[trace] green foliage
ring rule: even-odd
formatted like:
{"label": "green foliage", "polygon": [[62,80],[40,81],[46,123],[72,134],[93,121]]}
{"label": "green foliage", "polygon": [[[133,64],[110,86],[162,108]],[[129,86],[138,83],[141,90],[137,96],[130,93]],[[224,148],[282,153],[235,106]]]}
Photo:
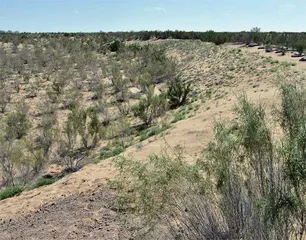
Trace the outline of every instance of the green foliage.
{"label": "green foliage", "polygon": [[152,136],[157,135],[165,131],[171,127],[169,124],[164,124],[160,126],[155,126],[149,129],[145,129],[139,132],[139,136],[140,136],[139,140],[140,142],[143,141]]}
{"label": "green foliage", "polygon": [[16,195],[21,193],[25,190],[32,190],[42,186],[46,186],[52,184],[60,179],[56,178],[39,178],[36,182],[31,185],[25,186],[19,185],[15,185],[7,187],[0,191],[0,201],[5,199],[10,198]]}
{"label": "green foliage", "polygon": [[188,94],[191,92],[191,84],[189,83],[184,83],[180,77],[176,77],[176,78],[168,83],[168,87],[167,96],[169,99],[169,103],[171,108],[175,108],[180,106],[186,103]]}
{"label": "green foliage", "polygon": [[102,160],[105,159],[109,158],[114,157],[124,152],[125,150],[126,149],[122,146],[118,146],[112,149],[110,148],[104,148],[100,153],[100,157]]}
{"label": "green foliage", "polygon": [[3,200],[14,196],[21,193],[24,189],[23,187],[19,185],[15,185],[15,186],[6,187],[6,188],[0,191],[0,200]]}

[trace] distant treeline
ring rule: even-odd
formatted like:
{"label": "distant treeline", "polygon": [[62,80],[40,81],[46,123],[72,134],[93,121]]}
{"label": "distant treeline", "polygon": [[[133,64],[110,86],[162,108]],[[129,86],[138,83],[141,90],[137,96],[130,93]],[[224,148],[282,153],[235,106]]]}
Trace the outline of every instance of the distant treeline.
{"label": "distant treeline", "polygon": [[136,32],[132,31],[128,32],[106,32],[84,33],[63,33],[59,32],[49,33],[34,33],[22,32],[0,31],[0,42],[16,42],[21,43],[26,40],[41,38],[72,38],[74,37],[86,39],[86,41],[93,39],[104,42],[108,42],[116,39],[121,41],[130,40],[168,39],[190,39],[199,40],[207,42],[212,42],[218,45],[227,42],[249,43],[254,42],[261,44],[271,44],[281,46],[292,47],[298,43],[301,44],[306,45],[306,33],[288,32],[260,32],[260,28],[254,28],[249,31],[237,32],[222,32],[208,31],[204,32],[186,31],[140,31]]}

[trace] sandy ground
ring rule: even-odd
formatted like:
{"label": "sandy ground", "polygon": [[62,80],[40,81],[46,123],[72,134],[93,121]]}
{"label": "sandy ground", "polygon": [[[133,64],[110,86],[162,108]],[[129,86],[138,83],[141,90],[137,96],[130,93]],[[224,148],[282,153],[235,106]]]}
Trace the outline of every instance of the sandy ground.
{"label": "sandy ground", "polygon": [[[110,190],[105,190],[108,180],[113,178],[117,174],[111,164],[111,160],[105,160],[98,164],[91,164],[51,185],[28,191],[14,197],[0,202],[0,228],[1,234],[0,239],[128,239],[128,234],[116,220],[115,211],[111,209],[113,195]],[[145,158],[154,153],[158,153],[167,148],[174,148],[181,145],[185,150],[187,161],[193,162],[200,156],[203,149],[213,138],[213,126],[214,120],[223,119],[231,120],[235,118],[233,110],[236,100],[236,96],[241,92],[241,88],[232,88],[228,95],[221,99],[211,99],[206,103],[211,109],[204,108],[194,117],[175,123],[164,137],[153,137],[143,142],[141,148],[134,146],[130,147],[124,154],[138,160]],[[276,101],[276,88],[268,87],[268,83],[263,80],[260,88],[255,89],[248,85],[243,87],[250,99],[257,102],[262,100],[269,109]],[[275,56],[270,56],[288,61],[296,61],[290,58]],[[246,51],[256,51],[255,47]],[[304,66],[303,63],[298,63],[298,67]],[[266,55],[266,53],[257,53]]]}
{"label": "sandy ground", "polygon": [[[266,53],[264,49],[258,49],[258,47],[252,47],[248,48],[245,48],[247,51],[258,54],[261,56],[271,57],[276,60],[290,62],[295,63],[297,67],[306,69],[306,62],[298,61],[302,58],[300,57],[291,57],[292,53],[293,52],[287,52],[283,57],[281,53],[275,53],[275,51],[270,52]],[[236,47],[242,47],[240,46],[233,46]]]}
{"label": "sandy ground", "polygon": [[131,236],[130,232],[123,228],[118,220],[115,205],[114,194],[111,190],[99,190],[89,194],[77,195],[71,196],[55,202],[49,205],[41,207],[33,213],[11,220],[2,221],[0,225],[0,240],[14,240],[27,239],[31,240],[42,239],[58,239],[62,240],[75,239],[129,239]]}

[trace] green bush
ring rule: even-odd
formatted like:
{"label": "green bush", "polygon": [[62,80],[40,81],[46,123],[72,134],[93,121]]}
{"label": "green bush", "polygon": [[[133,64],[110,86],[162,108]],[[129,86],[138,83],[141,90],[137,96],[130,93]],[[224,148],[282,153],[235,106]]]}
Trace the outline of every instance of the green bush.
{"label": "green bush", "polygon": [[132,106],[132,110],[134,114],[134,116],[139,117],[147,126],[151,124],[153,120],[162,115],[166,112],[167,108],[167,100],[165,95],[164,94],[158,95],[154,95],[154,86],[150,86],[146,94],[146,97],[140,99],[139,103]]}
{"label": "green bush", "polygon": [[178,112],[177,111],[174,115],[174,120],[173,118],[172,123],[175,123],[184,119],[185,119],[185,117],[184,113]]}
{"label": "green bush", "polygon": [[113,41],[109,44],[109,48],[111,52],[117,52],[121,49],[122,45],[122,43],[118,40],[117,39]]}
{"label": "green bush", "polygon": [[105,159],[109,158],[114,157],[124,152],[125,150],[125,148],[121,146],[118,146],[113,149],[109,148],[104,148],[100,153],[100,157],[102,160]]}
{"label": "green bush", "polygon": [[3,199],[9,198],[21,193],[22,191],[23,193],[24,187],[19,185],[15,185],[15,186],[6,187],[6,188],[0,191],[0,200],[5,200]]}
{"label": "green bush", "polygon": [[158,126],[152,127],[152,128],[140,131],[139,134],[140,138],[139,139],[140,142],[143,141],[152,136],[157,135],[163,132],[171,127],[169,124],[164,124],[160,126]]}
{"label": "green bush", "polygon": [[28,113],[28,108],[25,103],[19,103],[15,111],[8,114],[6,121],[6,134],[9,139],[20,139],[25,136],[30,128],[31,125],[27,115]]}

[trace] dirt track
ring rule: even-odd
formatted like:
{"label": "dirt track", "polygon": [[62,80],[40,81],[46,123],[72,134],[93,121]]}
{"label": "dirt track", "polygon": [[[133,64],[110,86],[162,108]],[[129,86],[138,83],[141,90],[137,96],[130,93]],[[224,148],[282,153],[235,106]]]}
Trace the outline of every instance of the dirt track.
{"label": "dirt track", "polygon": [[24,216],[18,219],[2,221],[0,225],[0,239],[5,240],[22,239],[29,240],[44,239],[42,240],[57,239],[130,239],[129,233],[122,228],[116,217],[116,211],[114,208],[114,193],[109,190],[105,190],[92,193],[88,195],[78,196],[72,196],[58,201],[50,205],[44,206],[32,214]]}

